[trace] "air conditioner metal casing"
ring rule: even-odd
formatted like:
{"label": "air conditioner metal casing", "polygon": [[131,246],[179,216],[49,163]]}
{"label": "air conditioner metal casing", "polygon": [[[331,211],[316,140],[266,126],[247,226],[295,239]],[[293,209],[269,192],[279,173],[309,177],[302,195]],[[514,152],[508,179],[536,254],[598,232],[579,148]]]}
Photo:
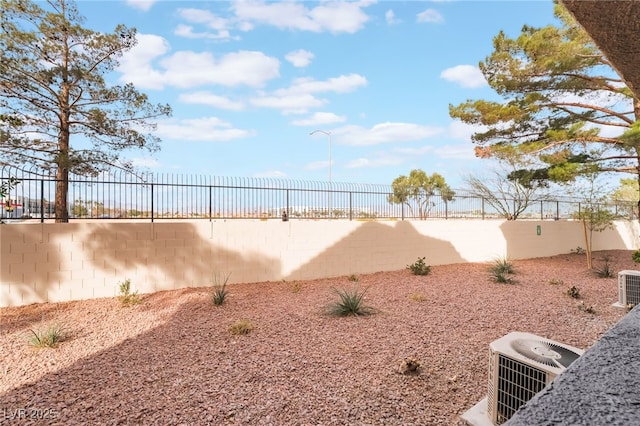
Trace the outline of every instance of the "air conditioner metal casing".
{"label": "air conditioner metal casing", "polygon": [[640,271],[630,270],[623,270],[618,273],[618,304],[623,307],[634,306],[640,303]]}
{"label": "air conditioner metal casing", "polygon": [[491,422],[495,425],[503,424],[523,405],[555,379],[572,362],[584,353],[581,349],[553,341],[530,333],[512,332],[495,341],[490,344],[490,353],[487,407],[487,414]]}

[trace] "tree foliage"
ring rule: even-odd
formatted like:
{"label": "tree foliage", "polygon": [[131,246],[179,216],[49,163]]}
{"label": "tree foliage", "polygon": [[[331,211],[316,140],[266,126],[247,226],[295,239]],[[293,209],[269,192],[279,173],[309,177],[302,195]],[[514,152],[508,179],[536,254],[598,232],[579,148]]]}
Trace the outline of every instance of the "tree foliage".
{"label": "tree foliage", "polygon": [[171,111],[169,105],[151,104],[145,94],[138,92],[132,84],[110,85],[105,78],[117,68],[119,58],[136,44],[136,30],[119,24],[111,34],[95,32],[82,26],[83,19],[72,0],[49,0],[45,3],[26,0],[0,0],[1,9],[0,58],[0,125],[4,130],[0,135],[0,162],[16,164],[30,164],[55,171],[57,181],[55,206],[57,220],[66,222],[68,218],[67,201],[69,173],[94,174],[114,166],[130,169],[132,165],[120,159],[121,151],[133,148],[157,150],[159,139],[149,133],[154,127],[151,119],[169,115]]}
{"label": "tree foliage", "polygon": [[415,217],[415,209],[417,209],[418,216],[421,220],[427,217],[433,204],[432,199],[433,195],[439,195],[443,201],[452,201],[455,193],[447,184],[443,176],[435,172],[429,176],[423,170],[415,169],[410,172],[409,176],[402,175],[396,178],[392,183],[393,194],[388,195],[388,202],[395,204],[402,204],[408,206],[411,212],[411,215]]}
{"label": "tree foliage", "polygon": [[[501,31],[493,40],[494,51],[479,66],[491,88],[504,99],[499,101],[481,100],[469,100],[459,105],[449,107],[451,117],[481,129],[472,136],[477,156],[501,159],[515,155],[531,160],[531,167],[514,171],[510,178],[525,178],[531,181],[571,182],[579,175],[597,172],[621,172],[638,173],[640,166],[640,102],[616,75],[612,67],[587,34],[561,5],[556,5],[555,13],[561,25],[536,28],[525,25],[517,38],[511,38]],[[618,133],[610,129],[619,129],[619,136],[607,136]],[[608,132],[601,132],[602,126],[608,126]]]}

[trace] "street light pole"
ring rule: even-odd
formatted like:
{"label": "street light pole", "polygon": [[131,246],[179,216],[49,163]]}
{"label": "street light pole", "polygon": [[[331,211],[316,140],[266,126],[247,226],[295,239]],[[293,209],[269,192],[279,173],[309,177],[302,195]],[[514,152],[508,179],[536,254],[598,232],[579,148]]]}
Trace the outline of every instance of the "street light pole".
{"label": "street light pole", "polygon": [[331,171],[332,171],[331,142],[331,132],[323,130],[315,130],[309,133],[313,135],[317,133],[322,133],[328,137],[329,157],[329,170],[328,174],[329,182],[329,195],[328,199],[329,209],[329,217],[332,217],[332,210],[331,201],[332,193],[331,195],[332,187],[332,175]]}

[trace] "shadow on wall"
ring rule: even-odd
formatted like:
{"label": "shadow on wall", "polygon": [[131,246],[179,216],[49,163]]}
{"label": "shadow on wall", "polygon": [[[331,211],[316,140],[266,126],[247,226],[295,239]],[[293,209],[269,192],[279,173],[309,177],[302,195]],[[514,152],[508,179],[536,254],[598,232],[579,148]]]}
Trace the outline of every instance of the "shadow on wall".
{"label": "shadow on wall", "polygon": [[58,248],[59,233],[51,232],[44,225],[36,224],[13,224],[11,225],[0,225],[0,259],[2,263],[0,270],[0,296],[3,300],[3,304],[9,302],[10,305],[19,305],[47,301],[56,293],[60,292],[61,284],[70,281],[70,271],[64,271],[59,268],[63,260],[71,260],[71,253],[52,248]]}
{"label": "shadow on wall", "polygon": [[202,236],[205,227],[187,223],[109,224],[93,225],[85,241],[85,249],[94,253],[93,264],[103,272],[106,277],[112,276],[117,283],[128,278],[146,282],[145,288],[137,287],[143,292],[150,292],[187,287],[214,286],[216,276],[221,279],[232,271],[230,282],[237,282],[253,271],[258,271],[266,277],[278,277],[281,270],[281,261],[276,258],[252,255],[244,255],[216,245],[213,241]]}
{"label": "shadow on wall", "polygon": [[414,227],[410,221],[401,221],[390,224],[375,222],[368,222],[359,227],[354,231],[290,274],[286,279],[304,279],[318,277],[318,271],[331,270],[334,276],[348,275],[354,273],[369,273],[404,269],[407,265],[415,262],[418,258],[425,257],[425,262],[430,265],[462,263],[466,261],[450,242],[423,235]]}

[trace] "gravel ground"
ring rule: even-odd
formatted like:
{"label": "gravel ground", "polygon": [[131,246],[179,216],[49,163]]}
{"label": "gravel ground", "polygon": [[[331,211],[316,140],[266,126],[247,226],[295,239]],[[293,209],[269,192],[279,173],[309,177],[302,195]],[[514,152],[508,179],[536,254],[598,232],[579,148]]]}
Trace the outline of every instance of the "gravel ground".
{"label": "gravel ground", "polygon": [[[199,425],[461,425],[459,416],[487,394],[488,343],[512,331],[525,331],[586,349],[626,313],[610,305],[617,300],[616,278],[603,279],[586,270],[584,255],[569,254],[547,258],[514,261],[517,284],[492,283],[485,263],[434,266],[429,276],[415,276],[406,270],[358,276],[358,283],[343,277],[310,281],[253,283],[233,285],[225,305],[213,306],[209,288],[187,289],[144,295],[140,304],[123,309],[116,298],[0,309],[0,424]],[[371,316],[336,318],[323,314],[327,304],[337,299],[333,288],[351,288],[355,285],[366,290],[365,302],[379,311]],[[65,325],[69,336],[57,349],[35,349],[27,343],[29,329],[40,329],[54,323]],[[595,260],[609,254],[614,271],[637,268],[628,251],[595,252]],[[256,326],[250,334],[237,336],[229,333],[229,325],[244,318]],[[408,357],[421,360],[419,375],[400,374],[401,362]],[[592,306],[596,313],[583,312],[566,292],[571,285],[579,288],[585,306]]]}

